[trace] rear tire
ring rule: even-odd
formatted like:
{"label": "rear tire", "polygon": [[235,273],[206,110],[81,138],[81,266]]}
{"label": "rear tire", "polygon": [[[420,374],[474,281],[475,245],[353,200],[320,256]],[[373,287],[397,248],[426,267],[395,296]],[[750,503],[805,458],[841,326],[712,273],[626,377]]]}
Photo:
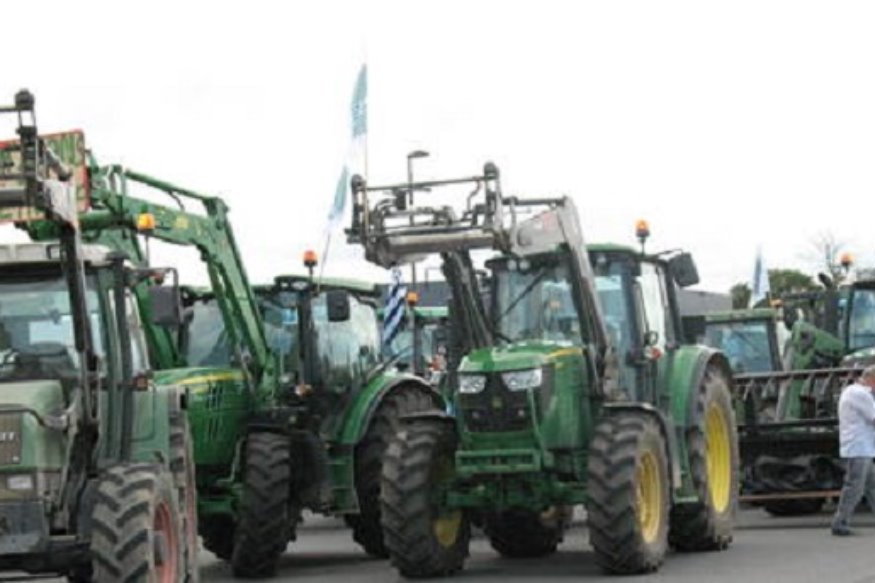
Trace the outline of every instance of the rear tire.
{"label": "rear tire", "polygon": [[656,421],[640,414],[621,413],[607,418],[598,424],[591,442],[588,469],[588,498],[587,507],[590,541],[595,551],[596,562],[606,571],[617,574],[634,574],[656,571],[662,563],[668,547],[667,537],[670,502],[670,488],[668,476],[668,458],[665,439]]}
{"label": "rear tire", "polygon": [[394,437],[387,448],[381,483],[381,509],[384,538],[392,563],[404,577],[418,578],[448,575],[461,569],[468,554],[470,527],[468,518],[463,510],[448,511],[440,507],[440,490],[452,482],[454,471],[455,438],[449,425],[441,421],[422,420],[405,425]]}
{"label": "rear tire", "polygon": [[672,510],[669,538],[672,546],[679,551],[701,551],[726,549],[732,540],[733,525],[738,504],[739,455],[737,429],[730,390],[730,381],[725,372],[716,366],[710,365],[696,390],[692,422],[686,433],[686,439],[693,484],[699,499],[696,503],[676,505]]}
{"label": "rear tire", "polygon": [[233,555],[235,526],[233,521],[230,516],[226,517],[220,517],[212,516],[200,521],[199,528],[204,548],[214,554],[220,559],[226,561],[230,561]]}
{"label": "rear tire", "polygon": [[147,464],[131,464],[112,467],[102,476],[98,485],[91,527],[92,576],[94,581],[110,581],[126,583],[174,583],[185,579],[183,548],[184,544],[183,521],[179,512],[172,475],[160,466]]}
{"label": "rear tire", "polygon": [[407,414],[434,409],[434,401],[428,393],[417,387],[406,388],[400,387],[385,397],[373,417],[364,437],[356,449],[355,460],[355,481],[360,510],[360,514],[347,516],[346,521],[352,528],[353,539],[370,555],[386,559],[389,555],[384,542],[380,516],[380,483],[384,456],[389,443],[399,428],[399,419]]}
{"label": "rear tire", "polygon": [[779,517],[805,516],[819,513],[822,509],[826,499],[799,499],[797,500],[782,500],[766,503],[762,506],[766,512],[772,516]]}
{"label": "rear tire", "polygon": [[494,550],[504,557],[509,558],[534,558],[547,556],[555,552],[563,537],[564,524],[561,518],[557,518],[555,525],[545,525],[541,517],[536,512],[521,510],[510,510],[487,518],[484,529]]}
{"label": "rear tire", "polygon": [[184,577],[182,581],[186,583],[198,583],[200,579],[199,575],[198,556],[199,545],[198,538],[197,499],[193,445],[188,421],[185,411],[179,410],[170,413],[170,467],[177,492],[180,514],[183,526],[183,539]]}
{"label": "rear tire", "polygon": [[290,444],[288,436],[267,432],[250,433],[246,443],[246,458],[242,500],[239,508],[232,560],[234,577],[257,578],[273,576],[276,572],[278,562],[294,532],[294,521],[298,517],[290,502]]}

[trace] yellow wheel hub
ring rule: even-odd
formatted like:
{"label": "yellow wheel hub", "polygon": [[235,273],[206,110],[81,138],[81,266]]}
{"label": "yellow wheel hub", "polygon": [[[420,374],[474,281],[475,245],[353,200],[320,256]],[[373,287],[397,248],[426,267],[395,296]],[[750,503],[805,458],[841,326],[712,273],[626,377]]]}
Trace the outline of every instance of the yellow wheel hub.
{"label": "yellow wheel hub", "polygon": [[643,539],[647,543],[653,543],[659,535],[661,526],[664,519],[663,515],[664,509],[663,501],[664,493],[657,459],[653,452],[645,452],[639,460],[636,470],[636,496],[637,516]]}
{"label": "yellow wheel hub", "polygon": [[729,426],[725,414],[718,405],[712,404],[707,410],[705,427],[706,439],[706,467],[708,482],[708,487],[712,505],[717,512],[722,513],[728,509],[731,498],[732,472],[732,459]]}
{"label": "yellow wheel hub", "polygon": [[452,547],[457,540],[462,520],[462,511],[458,510],[437,518],[433,522],[433,528],[434,534],[438,542],[442,547],[447,548]]}

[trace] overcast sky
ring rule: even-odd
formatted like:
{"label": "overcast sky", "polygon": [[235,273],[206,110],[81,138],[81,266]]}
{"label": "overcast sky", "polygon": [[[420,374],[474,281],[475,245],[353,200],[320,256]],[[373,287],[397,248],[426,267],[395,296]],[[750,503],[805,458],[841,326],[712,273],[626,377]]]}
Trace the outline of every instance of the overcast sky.
{"label": "overcast sky", "polygon": [[[19,2],[3,5],[0,101],[10,101],[15,90],[26,86],[36,93],[41,131],[84,128],[88,143],[102,163],[118,162],[184,186],[223,196],[231,207],[234,228],[252,280],[263,281],[280,272],[298,271],[304,248],[321,248],[323,228],[349,139],[349,103],[357,70],[366,58],[369,71],[368,161],[370,183],[404,179],[406,152],[421,147],[432,154],[416,166],[421,178],[473,174],[489,159],[501,167],[505,192],[535,196],[570,194],[577,202],[588,241],[632,242],[635,220],[648,218],[653,234],[649,249],[683,247],[695,253],[705,289],[725,291],[733,282],[750,279],[757,245],[763,248],[767,265],[814,269],[806,259],[813,236],[832,231],[864,264],[875,265],[873,196],[875,185],[875,4],[868,2],[546,2],[274,2],[138,2],[79,2]],[[369,273],[348,261],[350,253],[332,253],[327,273]],[[193,262],[195,255],[158,250],[159,260]]]}

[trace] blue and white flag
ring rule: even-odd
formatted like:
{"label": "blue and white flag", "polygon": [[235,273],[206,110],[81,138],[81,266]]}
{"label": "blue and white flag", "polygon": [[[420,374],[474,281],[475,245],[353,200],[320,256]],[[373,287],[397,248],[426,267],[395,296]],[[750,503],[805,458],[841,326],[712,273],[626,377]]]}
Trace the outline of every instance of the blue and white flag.
{"label": "blue and white flag", "polygon": [[358,173],[364,174],[366,170],[367,104],[367,66],[363,65],[360,69],[354,89],[350,110],[351,122],[351,135],[352,139],[336,189],[332,206],[329,213],[328,222],[328,228],[332,229],[343,217],[349,197],[349,180],[352,174]]}
{"label": "blue and white flag", "polygon": [[382,334],[384,344],[388,345],[403,328],[405,323],[405,313],[406,289],[401,280],[402,276],[400,267],[393,267],[391,271],[391,280],[386,300],[386,304],[384,310],[383,327]]}
{"label": "blue and white flag", "polygon": [[749,307],[753,306],[763,299],[768,297],[770,291],[770,287],[768,271],[762,253],[762,249],[758,248],[751,285],[751,294]]}

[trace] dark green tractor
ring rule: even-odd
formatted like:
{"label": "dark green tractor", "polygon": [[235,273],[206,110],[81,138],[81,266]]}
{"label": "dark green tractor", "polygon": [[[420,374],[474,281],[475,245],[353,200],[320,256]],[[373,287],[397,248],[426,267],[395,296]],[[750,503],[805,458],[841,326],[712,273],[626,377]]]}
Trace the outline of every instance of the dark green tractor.
{"label": "dark green tractor", "polygon": [[[547,556],[558,548],[573,505],[586,506],[591,541],[598,564],[612,573],[636,573],[657,570],[670,546],[687,551],[723,549],[731,542],[737,495],[738,455],[729,366],[722,354],[706,347],[682,344],[676,289],[699,280],[689,254],[648,255],[613,244],[585,247],[575,208],[570,198],[524,199],[502,196],[497,167],[487,163],[482,176],[369,188],[359,176],[353,179],[354,211],[349,240],[364,245],[367,259],[385,267],[440,253],[451,294],[451,329],[462,351],[452,398],[454,417],[439,409],[409,416],[389,447],[383,469],[382,496],[384,534],[394,566],[407,577],[445,575],[461,569],[467,556],[472,524],[482,526],[495,550],[507,557]],[[412,204],[412,193],[455,185],[474,185],[464,210]],[[489,305],[484,305],[470,250],[491,249],[498,253],[486,263],[491,284]]]}
{"label": "dark green tractor", "polygon": [[[353,538],[371,556],[386,557],[379,515],[379,483],[383,454],[400,416],[441,405],[441,397],[421,379],[400,372],[382,357],[378,318],[379,290],[375,284],[349,279],[319,278],[303,275],[277,276],[272,284],[254,286],[254,293],[265,328],[265,340],[278,359],[277,372],[281,382],[303,405],[294,414],[294,429],[290,432],[293,463],[288,477],[291,494],[287,537],[294,537],[301,510],[343,517],[351,528]],[[234,358],[227,329],[214,293],[208,289],[185,288],[183,302],[189,315],[181,346],[182,358],[192,367],[219,374],[215,367],[226,366]],[[234,524],[229,514],[206,513],[201,530],[206,548],[224,558],[232,557]],[[195,409],[191,413],[195,427],[210,428],[210,417]],[[217,448],[205,441],[200,451],[203,459]],[[210,504],[208,483],[201,484],[203,505]]]}
{"label": "dark green tractor", "polygon": [[[19,114],[18,141],[5,143],[0,156],[0,207],[5,216],[23,222],[39,218],[58,227],[58,242],[0,245],[0,568],[66,575],[72,581],[178,582],[198,580],[196,498],[190,437],[185,411],[187,401],[182,387],[153,380],[143,329],[132,290],[145,275],[114,250],[81,243],[75,192],[82,187],[81,151],[58,155],[51,149],[55,142],[38,138],[33,118],[33,97],[24,90],[17,95],[15,107],[1,109]],[[152,290],[155,321],[178,322],[179,300],[171,286]]]}

